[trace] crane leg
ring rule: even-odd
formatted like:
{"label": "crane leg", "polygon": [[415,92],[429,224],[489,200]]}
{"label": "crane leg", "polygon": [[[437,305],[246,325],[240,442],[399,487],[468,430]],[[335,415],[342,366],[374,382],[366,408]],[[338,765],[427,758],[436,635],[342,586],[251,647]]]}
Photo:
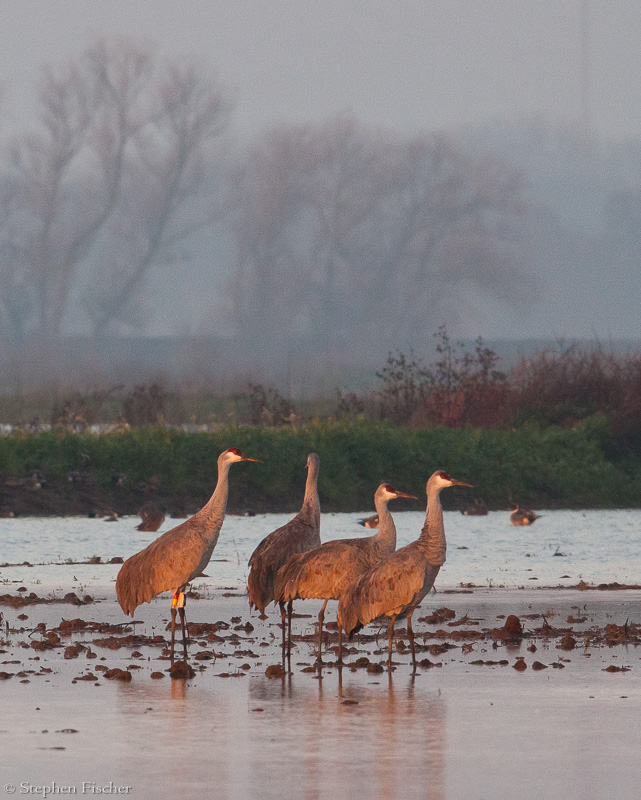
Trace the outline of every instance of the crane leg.
{"label": "crane leg", "polygon": [[323,604],[318,616],[319,636],[317,663],[322,665],[322,651],[323,633],[324,617],[325,609],[328,603],[328,599],[326,599]]}
{"label": "crane leg", "polygon": [[171,635],[170,656],[171,666],[173,669],[174,663],[174,655],[175,633],[176,607],[174,605],[172,600],[171,615]]}
{"label": "crane leg", "polygon": [[281,643],[282,659],[283,666],[285,662],[286,644],[286,618],[285,603],[281,600],[279,602],[279,606],[281,618],[282,639]]}
{"label": "crane leg", "polygon": [[415,643],[415,638],[411,622],[411,614],[409,614],[407,620],[407,627],[408,635],[410,642],[411,651],[412,659],[413,672],[415,674],[417,666],[416,662]]}
{"label": "crane leg", "polygon": [[185,615],[185,602],[186,604],[185,592],[186,584],[174,592],[172,597],[171,618],[171,664],[173,668],[174,662],[175,636],[175,627],[176,611],[179,611],[180,615],[181,627],[183,638],[184,657],[186,662],[188,657],[187,646],[187,633]]}
{"label": "crane leg", "polygon": [[287,652],[288,668],[291,668],[291,658],[292,636],[292,625],[293,605],[293,601],[289,600],[287,607]]}
{"label": "crane leg", "polygon": [[392,644],[394,632],[394,626],[396,618],[396,615],[392,615],[390,620],[388,632],[388,671],[391,671],[392,667]]}
{"label": "crane leg", "polygon": [[339,624],[338,628],[339,632],[338,655],[337,664],[343,666],[342,649],[342,628]]}
{"label": "crane leg", "polygon": [[279,604],[281,616],[282,640],[282,664],[285,665],[286,657],[289,666],[291,663],[291,646],[292,642],[291,635],[292,618],[293,610],[293,601],[289,600],[286,607],[285,602],[281,600]]}
{"label": "crane leg", "polygon": [[183,644],[184,658],[186,662],[188,659],[188,631],[186,622],[186,618],[185,606],[179,607],[179,611],[181,623],[181,627],[183,636]]}

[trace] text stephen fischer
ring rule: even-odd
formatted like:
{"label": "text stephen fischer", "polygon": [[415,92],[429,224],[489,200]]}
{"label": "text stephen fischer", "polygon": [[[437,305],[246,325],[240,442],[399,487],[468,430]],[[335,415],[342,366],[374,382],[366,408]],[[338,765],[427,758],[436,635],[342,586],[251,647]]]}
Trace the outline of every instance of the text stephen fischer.
{"label": "text stephen fischer", "polygon": [[130,793],[132,786],[128,785],[116,785],[111,781],[107,784],[100,784],[89,781],[83,781],[79,786],[73,785],[62,785],[55,782],[47,785],[36,785],[26,782],[22,782],[19,787],[19,794],[32,794],[39,795],[45,798],[51,795],[74,795],[78,794],[87,795],[125,795]]}

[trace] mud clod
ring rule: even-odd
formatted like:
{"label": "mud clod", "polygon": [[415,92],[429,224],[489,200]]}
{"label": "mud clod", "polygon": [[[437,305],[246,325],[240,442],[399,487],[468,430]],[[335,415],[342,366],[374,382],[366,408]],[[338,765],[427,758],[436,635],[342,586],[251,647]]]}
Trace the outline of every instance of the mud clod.
{"label": "mud clod", "polygon": [[127,682],[132,680],[131,672],[118,668],[112,668],[114,669],[109,669],[104,672],[104,676],[106,679]]}
{"label": "mud clod", "polygon": [[558,644],[558,649],[566,650],[568,651],[573,649],[576,647],[577,641],[572,635],[568,633],[563,636],[559,645]]}
{"label": "mud clod", "polygon": [[189,679],[195,677],[195,671],[186,661],[179,661],[169,670],[169,674],[172,679]]}

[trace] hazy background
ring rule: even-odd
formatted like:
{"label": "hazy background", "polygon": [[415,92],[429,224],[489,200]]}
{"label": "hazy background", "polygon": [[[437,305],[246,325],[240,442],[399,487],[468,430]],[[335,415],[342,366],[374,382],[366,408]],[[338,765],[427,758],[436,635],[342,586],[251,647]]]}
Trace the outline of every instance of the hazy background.
{"label": "hazy background", "polygon": [[[634,0],[600,3],[593,0],[417,0],[413,2],[198,1],[139,0],[0,2],[0,117],[2,197],[0,346],[5,364],[5,389],[50,379],[82,381],[143,378],[157,374],[214,382],[249,374],[275,382],[322,373],[339,383],[347,372],[380,367],[389,349],[411,347],[429,356],[434,330],[444,322],[453,336],[494,342],[574,338],[618,342],[638,341],[641,276],[638,259],[641,236],[641,5]],[[100,188],[112,174],[94,154],[104,154],[107,122],[77,147],[103,147],[83,153],[46,201],[56,214],[43,211],[43,183],[52,178],[51,136],[37,91],[44,63],[65,70],[99,42],[123,42],[179,69],[194,61],[203,77],[210,74],[226,104],[214,147],[205,146],[179,178],[186,190],[159,247],[152,206],[162,193],[146,181],[152,173],[160,186],[174,152],[161,140],[171,125],[145,135],[127,153],[133,169],[119,186],[122,196],[99,230],[70,247],[81,217],[101,205]],[[422,227],[399,245],[398,232],[416,210]],[[109,319],[103,313],[122,284],[127,300]],[[62,261],[70,267],[48,294],[45,285]],[[163,86],[153,69],[149,77],[149,97]]]}

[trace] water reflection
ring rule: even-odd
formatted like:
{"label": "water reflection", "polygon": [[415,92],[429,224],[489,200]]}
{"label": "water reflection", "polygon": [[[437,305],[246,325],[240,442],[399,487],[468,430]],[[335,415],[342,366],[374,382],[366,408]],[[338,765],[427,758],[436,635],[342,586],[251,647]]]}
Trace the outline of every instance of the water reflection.
{"label": "water reflection", "polygon": [[[253,745],[259,750],[266,747],[270,752],[267,766],[262,759],[252,763],[252,781],[256,786],[287,774],[289,783],[298,787],[300,796],[310,800],[319,800],[324,797],[370,797],[385,800],[420,798],[427,800],[443,800],[445,783],[445,753],[446,701],[437,691],[417,691],[415,678],[387,675],[365,682],[370,676],[339,670],[326,673],[325,677],[303,683],[298,676],[288,676],[279,681],[253,681],[250,685],[250,709],[259,706],[274,715],[275,726],[261,723],[251,734]],[[274,704],[270,710],[264,707],[270,702]]]}
{"label": "water reflection", "polygon": [[[589,660],[574,652],[566,669],[519,673],[506,668],[472,670],[457,659],[413,678],[401,667],[391,675],[327,669],[322,680],[301,671],[274,681],[257,671],[242,678],[222,678],[212,665],[189,681],[150,680],[140,671],[130,683],[70,683],[79,666],[68,664],[51,674],[51,683],[13,684],[11,701],[4,704],[0,745],[9,756],[3,761],[3,777],[6,782],[77,784],[84,780],[133,786],[131,796],[215,797],[224,800],[259,798],[327,800],[442,800],[521,797],[525,800],[567,800],[579,786],[586,797],[610,797],[613,785],[620,800],[638,797],[641,732],[640,696],[636,671],[612,676],[601,669],[617,652],[596,663],[596,652]],[[547,662],[553,654],[542,647],[537,655]],[[63,732],[67,727],[79,731],[73,737]]]}
{"label": "water reflection", "polygon": [[376,797],[381,799],[407,796],[409,786],[416,796],[432,800],[443,800],[444,791],[445,716],[446,712],[444,699],[436,693],[425,697],[415,691],[415,677],[410,677],[406,687],[401,691],[395,688],[393,674],[389,674],[387,693],[371,693],[376,700],[376,721],[379,731],[375,763],[377,783]]}

